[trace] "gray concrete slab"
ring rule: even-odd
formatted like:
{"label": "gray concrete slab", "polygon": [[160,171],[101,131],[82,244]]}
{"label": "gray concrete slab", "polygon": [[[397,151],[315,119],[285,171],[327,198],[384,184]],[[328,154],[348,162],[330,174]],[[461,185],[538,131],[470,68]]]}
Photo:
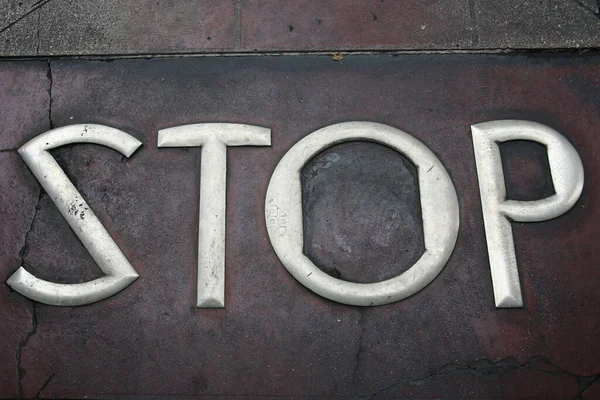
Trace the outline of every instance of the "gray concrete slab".
{"label": "gray concrete slab", "polygon": [[575,0],[577,1],[583,6],[595,13],[598,14],[600,13],[600,1],[594,0]]}
{"label": "gray concrete slab", "polygon": [[3,26],[0,30],[0,55],[5,56],[125,54],[180,53],[215,51],[229,51],[233,49],[234,39],[235,4],[234,0],[218,1],[199,1],[189,0],[174,2],[165,2],[150,0],[133,2],[122,0],[95,1],[91,0],[44,0],[32,4],[19,6],[17,0],[0,0],[3,8],[12,10],[11,17],[2,20]]}
{"label": "gray concrete slab", "polygon": [[598,3],[594,0],[560,0],[538,1],[506,0],[474,0],[475,38],[473,46],[487,48],[539,49],[558,48],[577,48],[600,47],[600,19],[598,13]]}
{"label": "gray concrete slab", "polygon": [[600,15],[597,0],[555,0],[533,1],[509,0],[434,0],[426,2],[359,1],[283,0],[268,2],[257,0],[185,0],[174,2],[155,0],[128,1],[124,0],[95,1],[91,0],[0,0],[0,7],[4,12],[0,17],[0,56],[175,54],[237,52],[288,51],[390,50],[552,49],[561,48],[600,48]]}
{"label": "gray concrete slab", "polygon": [[7,0],[2,0],[0,3],[2,13],[0,13],[0,25],[3,29],[13,23],[17,22],[21,18],[25,17],[28,12],[34,12],[32,10],[37,2],[36,0],[23,0],[19,1]]}
{"label": "gray concrete slab", "polygon": [[39,11],[35,6],[36,0],[21,1],[7,0],[0,0],[0,31],[0,55],[37,55],[38,33],[37,27],[38,25]]}

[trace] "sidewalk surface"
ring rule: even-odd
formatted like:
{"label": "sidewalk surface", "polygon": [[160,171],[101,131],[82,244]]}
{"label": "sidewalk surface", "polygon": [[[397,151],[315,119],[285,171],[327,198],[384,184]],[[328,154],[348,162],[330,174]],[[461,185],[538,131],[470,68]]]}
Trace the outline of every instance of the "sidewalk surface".
{"label": "sidewalk surface", "polygon": [[95,1],[91,0],[2,0],[0,4],[5,12],[0,14],[0,54],[6,56],[72,55],[189,54],[201,53],[360,50],[393,50],[544,49],[595,48],[600,46],[599,6],[597,0],[437,0],[415,1],[375,0],[190,0],[171,1],[151,0],[130,1],[122,0]]}
{"label": "sidewalk surface", "polygon": [[[133,1],[0,0],[0,101],[0,274],[5,283],[0,286],[0,398],[191,398],[482,398],[600,399],[600,246],[600,186],[600,22],[598,1],[443,1],[341,0]],[[268,239],[265,196],[274,168],[293,145],[319,128],[346,121],[373,121],[401,129],[427,145],[448,171],[459,197],[460,229],[456,246],[446,266],[433,282],[406,300],[379,307],[351,307],[320,297],[298,282],[283,266]],[[374,282],[400,275],[425,251],[419,192],[419,170],[405,156],[376,143],[357,142],[337,145],[314,157],[303,169],[304,253],[327,274],[353,282]],[[569,139],[585,165],[585,185],[580,199],[569,212],[553,220],[536,223],[512,223],[524,308],[495,308],[470,125],[501,119],[531,120],[550,126]],[[69,145],[51,152],[141,277],[109,299],[81,307],[58,307],[35,302],[14,291],[5,281],[22,265],[38,278],[61,283],[87,282],[103,275],[16,150],[37,135],[61,126],[94,123],[119,128],[143,143],[131,158],[93,144]],[[271,128],[271,146],[227,148],[226,307],[220,310],[195,307],[201,148],[157,148],[158,130],[201,122],[230,122]],[[501,146],[508,199],[537,200],[555,193],[544,145],[514,140]]]}

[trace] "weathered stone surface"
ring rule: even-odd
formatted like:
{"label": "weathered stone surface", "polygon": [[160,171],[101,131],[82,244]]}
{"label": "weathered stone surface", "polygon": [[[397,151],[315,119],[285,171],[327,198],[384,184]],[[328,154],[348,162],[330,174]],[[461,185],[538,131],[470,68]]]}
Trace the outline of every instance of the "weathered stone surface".
{"label": "weathered stone surface", "polygon": [[40,7],[28,16],[0,33],[0,53],[6,56],[34,55],[105,54],[134,54],[177,53],[232,50],[234,43],[235,19],[235,0],[213,1],[186,0],[177,2],[149,0],[134,2],[119,0],[102,1],[56,0],[38,2],[28,8],[25,4],[18,6],[19,1],[3,0],[15,15],[24,14],[33,7]]}
{"label": "weathered stone surface", "polygon": [[600,14],[600,3],[596,0],[576,0],[580,5],[596,14]]}
{"label": "weathered stone surface", "polygon": [[40,13],[35,5],[38,1],[34,0],[0,0],[0,7],[1,11],[0,16],[0,49],[2,55],[36,55],[38,46],[38,30]]}
{"label": "weathered stone surface", "polygon": [[406,50],[507,49],[540,49],[600,47],[599,11],[596,0],[554,0],[537,2],[514,0],[432,0],[428,1],[334,0],[224,0],[220,1],[198,0],[171,1],[147,0],[132,2],[124,0],[95,1],[91,0],[0,0],[0,9],[8,11],[0,19],[0,56],[97,55],[136,55],[271,51]]}
{"label": "weathered stone surface", "polygon": [[25,143],[31,138],[49,129],[50,125],[49,113],[50,101],[49,91],[51,83],[47,75],[48,71],[48,64],[44,61],[20,62],[3,62],[0,68],[0,93],[2,97],[2,102],[0,108],[0,150],[16,149]]}
{"label": "weathered stone surface", "polygon": [[28,233],[35,214],[39,192],[34,178],[29,172],[16,151],[12,152],[0,152],[0,214],[0,268],[2,272],[2,284],[0,288],[0,351],[0,363],[1,367],[0,380],[0,397],[7,398],[16,398],[19,394],[19,388],[21,380],[25,375],[24,371],[20,370],[22,355],[35,328],[36,324],[32,302],[13,292],[4,282],[8,276],[21,265],[21,254],[25,249]]}
{"label": "weathered stone surface", "polygon": [[344,0],[322,1],[309,0],[278,2],[263,0],[249,0],[243,2],[242,25],[242,48],[249,50],[332,50],[355,49],[450,49],[468,47],[471,41],[469,7],[467,1],[443,1],[437,0],[425,2],[374,1]]}
{"label": "weathered stone surface", "polygon": [[[329,57],[241,57],[164,60],[80,61],[52,61],[52,119],[55,126],[86,122],[102,123],[124,130],[144,143],[129,161],[110,150],[91,145],[74,146],[55,152],[89,203],[142,277],[110,299],[89,306],[69,308],[35,305],[37,328],[21,354],[23,393],[30,398],[41,391],[45,397],[192,396],[365,396],[423,398],[455,397],[496,398],[519,397],[570,398],[584,392],[599,373],[598,350],[600,300],[597,295],[600,217],[598,179],[599,166],[597,128],[600,124],[600,59],[596,56],[350,56],[337,63]],[[461,228],[455,251],[441,274],[425,289],[406,300],[387,306],[363,309],[337,304],[315,295],[292,278],[278,260],[269,243],[264,221],[264,198],[270,176],[283,154],[302,138],[322,126],[349,120],[371,120],[400,128],[424,142],[438,156],[451,175],[460,199]],[[469,124],[504,118],[530,119],[552,126],[569,138],[582,156],[587,182],[580,200],[567,215],[540,224],[514,224],[515,241],[526,307],[503,311],[494,307]],[[228,149],[226,309],[195,309],[198,207],[199,149],[157,149],[157,130],[187,123],[217,121],[253,124],[272,128],[272,147]],[[71,282],[91,276],[93,266],[66,227],[60,225],[53,206],[43,195],[29,237],[25,261],[46,277]],[[0,265],[5,280],[14,269],[39,196],[34,185],[16,198],[3,192],[2,200],[28,211],[22,219],[5,227],[12,261]],[[544,157],[522,160],[528,153],[514,147],[507,152],[507,168],[526,166],[512,175],[515,190],[526,181],[537,185],[529,195],[544,193]],[[9,361],[31,328],[30,302],[16,293],[9,293],[15,316],[4,329],[18,339],[1,343]],[[411,182],[406,174],[386,171],[372,175],[372,198],[387,202],[361,202],[370,216],[386,210],[385,205],[394,203],[390,181]],[[363,253],[382,260],[405,247],[383,251],[368,241],[356,240],[352,249],[362,256],[346,259],[348,271],[376,270],[364,265]],[[376,170],[375,159],[394,166],[398,158],[359,143],[348,154],[374,157],[365,171]],[[382,229],[376,224],[355,224],[356,238],[377,236]],[[7,173],[33,179],[14,154]],[[330,227],[349,227],[353,217],[336,211]],[[14,398],[13,371],[1,395]],[[354,204],[351,195],[338,190],[339,204]],[[333,247],[335,241],[318,239],[319,246]],[[59,238],[46,238],[54,230]]]}
{"label": "weathered stone surface", "polygon": [[477,47],[490,48],[534,49],[559,48],[600,47],[600,16],[597,2],[594,6],[592,1],[568,0],[533,1],[505,0],[496,1],[490,0],[473,0],[476,40],[473,44]]}
{"label": "weathered stone surface", "polygon": [[49,96],[47,91],[49,82],[46,76],[47,62],[37,62],[15,63],[3,62],[0,66],[0,139],[0,181],[0,263],[3,277],[0,292],[0,334],[2,345],[0,349],[0,396],[9,398],[18,396],[21,381],[26,373],[20,368],[22,355],[30,337],[35,331],[36,324],[35,311],[31,302],[14,293],[4,282],[22,263],[22,256],[27,250],[26,242],[36,211],[39,195],[39,189],[35,179],[27,169],[16,149],[30,138],[49,129]]}
{"label": "weathered stone surface", "polygon": [[582,398],[586,400],[590,400],[595,399],[600,397],[600,379],[599,381],[597,377],[596,379],[591,386],[582,393]]}

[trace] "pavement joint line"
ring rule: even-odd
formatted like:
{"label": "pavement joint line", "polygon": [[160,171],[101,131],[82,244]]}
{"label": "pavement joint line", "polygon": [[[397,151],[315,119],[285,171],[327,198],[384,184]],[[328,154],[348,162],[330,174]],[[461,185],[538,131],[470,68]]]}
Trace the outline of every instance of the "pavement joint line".
{"label": "pavement joint line", "polygon": [[39,55],[40,51],[40,44],[41,40],[40,36],[41,16],[41,12],[39,11],[37,11],[37,15],[36,32],[36,55]]}
{"label": "pavement joint line", "polygon": [[235,4],[235,16],[234,39],[234,45],[236,49],[241,48],[242,44],[242,17],[243,9],[244,3],[243,5],[243,0],[237,0]]}
{"label": "pavement joint line", "polygon": [[475,8],[475,1],[477,0],[468,0],[469,7],[469,11],[471,23],[471,44],[474,46],[478,44],[479,42],[476,13]]}
{"label": "pavement joint line", "polygon": [[47,59],[47,71],[46,76],[48,80],[48,90],[47,88],[49,101],[48,102],[48,117],[49,125],[50,129],[54,129],[54,124],[52,118],[52,106],[53,100],[52,95],[53,81],[51,59]]}
{"label": "pavement joint line", "polygon": [[[597,17],[600,17],[600,11],[592,8],[580,0],[574,0],[577,5],[581,8],[585,10],[586,12],[590,12]],[[599,8],[600,10],[600,5]]]}
{"label": "pavement joint line", "polygon": [[324,56],[331,57],[335,53],[340,53],[346,56],[358,56],[381,55],[393,56],[410,55],[437,55],[454,54],[477,55],[495,55],[528,54],[532,55],[543,54],[600,54],[600,47],[588,47],[586,48],[556,48],[508,49],[459,49],[437,50],[337,50],[315,51],[274,51],[252,52],[228,52],[216,53],[212,52],[184,53],[135,54],[79,55],[53,55],[21,56],[0,56],[0,62],[4,61],[79,60],[113,61],[123,59],[163,59],[229,57],[260,57],[307,56]]}

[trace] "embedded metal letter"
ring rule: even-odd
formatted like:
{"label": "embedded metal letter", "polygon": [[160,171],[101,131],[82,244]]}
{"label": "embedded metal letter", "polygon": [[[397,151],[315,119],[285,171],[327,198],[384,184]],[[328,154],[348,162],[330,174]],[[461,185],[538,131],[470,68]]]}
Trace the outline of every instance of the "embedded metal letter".
{"label": "embedded metal letter", "polygon": [[[496,308],[514,308],[523,306],[513,239],[510,220],[521,222],[531,222],[544,221],[560,216],[569,210],[579,198],[583,188],[584,174],[582,163],[578,153],[565,137],[547,126],[535,122],[515,120],[501,120],[478,124],[471,126],[487,244]],[[546,146],[555,194],[546,198],[534,201],[525,201],[507,200],[505,184],[498,141],[525,140],[537,142]]]}
{"label": "embedded metal letter", "polygon": [[223,308],[225,304],[225,234],[226,212],[226,146],[270,146],[271,129],[241,124],[219,123],[204,123],[200,124],[185,125],[161,130],[158,135],[158,147],[201,147],[199,223],[198,257],[197,298],[197,308]]}
{"label": "embedded metal letter", "polygon": [[89,304],[110,297],[128,286],[139,276],[80,194],[48,151],[60,146],[76,143],[90,143],[103,145],[116,150],[128,157],[136,151],[141,142],[124,132],[107,126],[91,124],[80,124],[53,129],[34,138],[19,149],[19,153],[73,230],[105,275],[95,280],[76,284],[63,284],[46,281],[36,277],[21,266],[6,282],[15,290],[30,299],[43,303],[60,306],[73,306]]}
{"label": "embedded metal letter", "polygon": [[[341,303],[359,306],[371,306],[387,304],[403,299],[419,291],[432,281],[442,270],[454,249],[459,227],[459,210],[456,192],[447,171],[434,154],[422,143],[407,133],[383,124],[368,122],[347,122],[326,127],[314,132],[301,140],[288,151],[276,167],[268,187],[265,206],[265,212],[269,237],[276,253],[283,264],[298,281],[319,295]],[[376,142],[388,146],[409,158],[418,167],[425,250],[420,259],[409,269],[397,277],[374,283],[354,283],[335,278],[325,273],[303,254],[303,223],[300,174],[305,164],[318,153],[338,143],[363,140]]]}

